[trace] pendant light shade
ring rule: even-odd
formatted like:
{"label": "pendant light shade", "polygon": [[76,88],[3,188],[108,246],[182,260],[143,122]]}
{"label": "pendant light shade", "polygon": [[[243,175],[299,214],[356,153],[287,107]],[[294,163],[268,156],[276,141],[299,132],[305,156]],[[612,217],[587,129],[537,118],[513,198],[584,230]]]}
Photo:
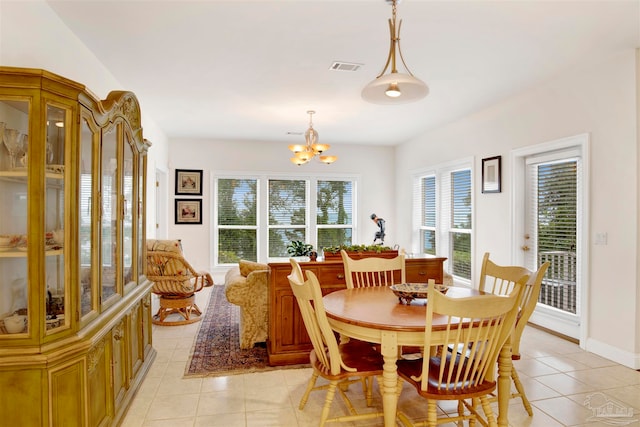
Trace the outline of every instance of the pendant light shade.
{"label": "pendant light shade", "polygon": [[362,97],[365,101],[377,104],[400,104],[413,102],[426,97],[429,92],[427,85],[421,80],[409,74],[400,73],[396,72],[381,76],[375,79],[365,86],[362,91]]}
{"label": "pendant light shade", "polygon": [[[365,101],[377,104],[402,104],[416,101],[427,96],[429,89],[425,82],[414,76],[408,68],[403,58],[400,46],[400,32],[401,20],[396,26],[397,0],[386,0],[392,4],[392,17],[389,21],[390,41],[389,53],[383,70],[375,79],[367,84],[363,89],[361,95]],[[406,72],[398,72],[395,64],[398,57],[404,67]],[[385,74],[389,68],[389,73]]]}

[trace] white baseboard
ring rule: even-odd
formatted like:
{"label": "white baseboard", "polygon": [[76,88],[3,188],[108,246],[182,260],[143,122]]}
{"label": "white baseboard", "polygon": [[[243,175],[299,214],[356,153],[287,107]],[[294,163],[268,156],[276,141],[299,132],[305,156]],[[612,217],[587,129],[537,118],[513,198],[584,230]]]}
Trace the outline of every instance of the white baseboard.
{"label": "white baseboard", "polygon": [[592,338],[588,338],[586,342],[585,350],[623,365],[636,370],[640,369],[640,354],[624,351],[617,347],[615,347]]}

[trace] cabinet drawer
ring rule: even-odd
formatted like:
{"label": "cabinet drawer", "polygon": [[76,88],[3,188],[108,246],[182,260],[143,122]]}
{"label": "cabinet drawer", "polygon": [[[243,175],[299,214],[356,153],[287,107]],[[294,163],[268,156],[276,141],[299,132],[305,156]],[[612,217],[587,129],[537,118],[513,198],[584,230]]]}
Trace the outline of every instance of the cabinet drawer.
{"label": "cabinet drawer", "polygon": [[443,278],[442,261],[435,259],[425,259],[423,260],[407,260],[406,267],[406,277],[408,282],[425,283],[430,279],[434,279],[438,283],[442,283]]}
{"label": "cabinet drawer", "polygon": [[320,283],[323,287],[329,285],[334,285],[339,284],[344,285],[346,284],[345,277],[344,269],[341,263],[336,265],[326,266],[320,269],[318,277]]}

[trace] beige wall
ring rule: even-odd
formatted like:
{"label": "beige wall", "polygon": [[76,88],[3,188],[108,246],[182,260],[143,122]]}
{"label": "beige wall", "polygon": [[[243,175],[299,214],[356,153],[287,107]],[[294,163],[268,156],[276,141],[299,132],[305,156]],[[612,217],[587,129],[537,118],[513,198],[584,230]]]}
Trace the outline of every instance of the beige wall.
{"label": "beige wall", "polygon": [[[520,214],[511,212],[511,183],[513,168],[509,163],[511,150],[584,133],[590,133],[590,179],[588,240],[597,232],[607,232],[608,245],[589,244],[587,305],[584,316],[587,323],[586,338],[582,345],[590,350],[636,368],[640,368],[638,306],[639,283],[636,262],[638,258],[638,152],[636,84],[638,80],[635,51],[629,50],[611,55],[606,61],[569,70],[530,90],[442,128],[429,132],[414,140],[398,147],[396,154],[396,178],[399,222],[410,221],[409,206],[403,202],[410,199],[411,171],[428,166],[423,159],[429,159],[429,164],[437,164],[465,156],[475,156],[475,224],[474,271],[479,270],[482,254],[488,250],[495,259],[509,262],[520,239],[511,232],[512,216]],[[499,194],[482,194],[480,190],[481,158],[501,155],[503,163],[503,191]],[[409,239],[410,229],[403,228],[399,240]]]}
{"label": "beige wall", "polygon": [[[217,173],[228,173],[251,174],[262,173],[275,175],[294,174],[303,178],[309,174],[322,174],[328,177],[349,175],[359,178],[357,213],[356,217],[357,227],[353,241],[359,244],[372,242],[376,227],[369,217],[374,212],[387,221],[387,235],[384,243],[391,245],[397,244],[402,247],[407,243],[399,241],[397,236],[401,228],[396,218],[393,169],[395,164],[393,147],[367,147],[344,144],[333,144],[330,151],[339,157],[338,161],[331,165],[326,165],[315,161],[303,166],[296,166],[289,161],[291,154],[287,147],[288,143],[284,139],[281,143],[242,141],[236,142],[193,140],[175,140],[170,142],[170,178],[171,208],[173,208],[175,169],[203,169],[203,207],[204,213],[202,225],[174,225],[174,212],[169,215],[169,236],[183,239],[184,246],[198,267],[210,269],[219,278],[222,272],[215,269],[212,260],[212,240],[210,218],[212,207],[211,191],[213,175]],[[317,129],[321,136],[322,129]]]}

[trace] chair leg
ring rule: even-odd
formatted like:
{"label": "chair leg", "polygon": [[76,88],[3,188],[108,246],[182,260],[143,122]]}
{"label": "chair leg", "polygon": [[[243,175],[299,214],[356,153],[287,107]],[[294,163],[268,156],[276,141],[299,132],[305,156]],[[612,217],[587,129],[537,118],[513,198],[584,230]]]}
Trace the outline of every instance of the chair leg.
{"label": "chair leg", "polygon": [[519,379],[517,372],[514,367],[512,367],[511,374],[512,380],[516,388],[517,392],[516,396],[521,398],[523,405],[529,416],[533,416],[533,413],[531,405],[527,398],[522,384]]}
{"label": "chair leg", "polygon": [[337,381],[331,381],[328,386],[324,406],[322,410],[319,426],[322,427],[324,426],[328,418],[329,413],[331,404],[335,395],[336,390],[337,386]]}
{"label": "chair leg", "polygon": [[373,376],[368,376],[370,377],[366,377],[362,378],[363,392],[365,395],[366,399],[366,403],[368,407],[371,407],[373,402]]}
{"label": "chair leg", "polygon": [[486,419],[489,426],[490,427],[497,427],[497,423],[492,409],[490,403],[490,402],[487,396],[481,396],[480,399],[484,413],[485,413]]}
{"label": "chair leg", "polygon": [[[464,401],[460,400],[458,402],[458,414],[460,417],[464,417],[465,413],[465,406]],[[474,427],[475,425],[475,418],[469,418],[469,427]],[[472,399],[472,406],[475,407],[476,405],[475,399],[476,398]],[[458,426],[462,427],[463,425],[463,421],[458,421]]]}
{"label": "chair leg", "polygon": [[436,427],[437,423],[437,410],[436,401],[434,400],[428,400],[427,424],[425,424],[429,427]]}
{"label": "chair leg", "polygon": [[299,409],[302,410],[306,404],[308,400],[310,394],[314,387],[317,380],[319,376],[319,374],[314,371],[307,385],[305,392],[302,397],[299,404]]}

